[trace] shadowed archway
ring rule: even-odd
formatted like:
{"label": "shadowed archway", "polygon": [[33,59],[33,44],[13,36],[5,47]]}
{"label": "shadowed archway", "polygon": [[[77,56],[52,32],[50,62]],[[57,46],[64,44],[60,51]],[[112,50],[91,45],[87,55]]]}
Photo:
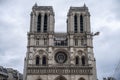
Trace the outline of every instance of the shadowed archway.
{"label": "shadowed archway", "polygon": [[79,80],[86,80],[84,78],[80,78]]}
{"label": "shadowed archway", "polygon": [[63,76],[59,76],[54,80],[68,80]]}

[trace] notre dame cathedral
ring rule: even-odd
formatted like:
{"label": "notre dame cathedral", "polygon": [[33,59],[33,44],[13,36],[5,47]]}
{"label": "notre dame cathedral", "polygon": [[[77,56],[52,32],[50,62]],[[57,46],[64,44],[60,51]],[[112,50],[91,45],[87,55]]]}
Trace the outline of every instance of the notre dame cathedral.
{"label": "notre dame cathedral", "polygon": [[[30,29],[30,30],[27,35],[28,35],[28,40],[27,51],[24,66],[24,80],[97,80],[96,67],[96,62],[94,56],[92,38],[93,38],[93,34],[91,33],[90,22],[90,14],[87,6],[85,5],[81,7],[70,7],[70,8],[67,15],[67,31],[66,33],[60,32],[62,33],[57,33],[54,31],[55,23],[55,17],[54,12],[52,6],[38,6],[36,3],[32,8],[31,16]],[[62,25],[61,28],[63,27]]]}

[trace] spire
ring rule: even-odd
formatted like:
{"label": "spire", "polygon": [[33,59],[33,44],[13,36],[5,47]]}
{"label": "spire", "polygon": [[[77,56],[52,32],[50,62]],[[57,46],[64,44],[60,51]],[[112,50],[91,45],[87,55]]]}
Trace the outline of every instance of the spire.
{"label": "spire", "polygon": [[84,7],[86,7],[86,4],[84,2]]}
{"label": "spire", "polygon": [[33,11],[37,6],[37,3],[36,2],[32,8]]}
{"label": "spire", "polygon": [[85,11],[88,11],[88,8],[85,3],[84,3],[83,7]]}
{"label": "spire", "polygon": [[34,7],[37,7],[37,3],[36,4],[35,2]]}

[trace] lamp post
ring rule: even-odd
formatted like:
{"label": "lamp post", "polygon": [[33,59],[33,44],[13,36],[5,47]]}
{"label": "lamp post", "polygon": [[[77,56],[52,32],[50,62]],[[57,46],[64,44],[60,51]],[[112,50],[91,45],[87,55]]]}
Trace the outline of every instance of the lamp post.
{"label": "lamp post", "polygon": [[92,36],[97,36],[101,33],[99,32],[94,32],[96,33],[92,33]]}

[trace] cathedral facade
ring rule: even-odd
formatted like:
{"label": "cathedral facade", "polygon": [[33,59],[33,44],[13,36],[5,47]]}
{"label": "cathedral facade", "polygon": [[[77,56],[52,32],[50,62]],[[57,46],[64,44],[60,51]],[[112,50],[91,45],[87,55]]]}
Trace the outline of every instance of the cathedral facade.
{"label": "cathedral facade", "polygon": [[[90,14],[87,6],[85,5],[81,7],[70,7],[70,8],[67,15],[67,32],[65,33],[58,33],[54,31],[55,23],[55,17],[54,12],[52,6],[39,6],[36,4],[35,4],[32,9],[31,15],[30,30],[28,33],[28,40],[27,51],[24,66],[24,80],[97,80],[96,71],[96,62],[94,56],[93,49],[93,45],[92,41],[93,35],[91,32],[90,23]],[[63,27],[62,25],[61,28]]]}

